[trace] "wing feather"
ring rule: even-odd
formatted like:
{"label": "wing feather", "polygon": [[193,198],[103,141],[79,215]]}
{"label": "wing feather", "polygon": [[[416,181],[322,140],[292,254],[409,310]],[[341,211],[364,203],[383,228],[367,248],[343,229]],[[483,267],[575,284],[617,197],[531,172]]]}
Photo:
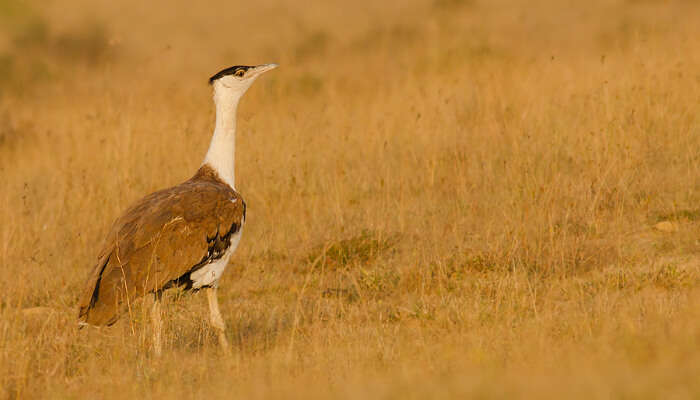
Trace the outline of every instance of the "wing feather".
{"label": "wing feather", "polygon": [[214,179],[198,179],[194,178],[180,185],[151,194],[128,209],[123,216],[116,220],[102,247],[97,264],[90,275],[87,286],[81,297],[79,319],[93,325],[111,324],[117,320],[120,309],[129,302],[144,294],[164,289],[190,272],[210,256],[212,244],[216,239],[239,229],[244,222],[245,204],[238,193],[225,184]]}

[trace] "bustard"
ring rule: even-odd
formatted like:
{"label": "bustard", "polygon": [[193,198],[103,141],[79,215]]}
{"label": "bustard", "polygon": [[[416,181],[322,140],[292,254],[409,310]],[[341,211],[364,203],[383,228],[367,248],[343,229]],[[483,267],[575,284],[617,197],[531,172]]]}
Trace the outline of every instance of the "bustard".
{"label": "bustard", "polygon": [[163,291],[172,287],[182,286],[187,290],[205,289],[210,310],[210,323],[217,330],[219,341],[225,352],[229,352],[224,322],[220,312],[216,292],[219,280],[239,242],[246,216],[246,204],[235,189],[234,174],[234,158],[237,108],[241,97],[255,80],[263,73],[277,67],[276,63],[256,66],[233,66],[217,73],[210,78],[216,110],[215,128],[206,157],[194,176],[182,184],[150,194],[133,205],[115,221],[102,246],[79,303],[79,324],[84,325],[110,325],[117,321],[120,314],[135,298],[153,293],[154,350],[159,355],[161,351],[161,339],[160,298]]}

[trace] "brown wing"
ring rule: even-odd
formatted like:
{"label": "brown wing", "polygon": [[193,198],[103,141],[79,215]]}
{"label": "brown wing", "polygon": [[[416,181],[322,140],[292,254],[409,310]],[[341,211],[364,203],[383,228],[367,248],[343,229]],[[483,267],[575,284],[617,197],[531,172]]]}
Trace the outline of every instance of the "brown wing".
{"label": "brown wing", "polygon": [[106,239],[96,265],[89,278],[87,286],[80,299],[79,320],[92,325],[109,325],[115,322],[121,309],[139,296],[166,288],[209,260],[215,259],[230,242],[230,236],[239,230],[245,219],[245,205],[241,197],[227,185],[214,177],[198,174],[194,178],[180,185],[151,194],[133,206],[115,222]]}

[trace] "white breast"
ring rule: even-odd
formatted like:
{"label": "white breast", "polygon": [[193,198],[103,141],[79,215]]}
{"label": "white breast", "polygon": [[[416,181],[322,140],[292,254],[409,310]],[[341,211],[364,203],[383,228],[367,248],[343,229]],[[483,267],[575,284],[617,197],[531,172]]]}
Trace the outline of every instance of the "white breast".
{"label": "white breast", "polygon": [[193,281],[192,288],[197,289],[207,286],[217,287],[219,279],[220,279],[232,255],[236,249],[240,241],[242,233],[242,227],[236,233],[232,235],[230,245],[222,257],[213,262],[206,265],[196,271],[191,273],[190,278]]}

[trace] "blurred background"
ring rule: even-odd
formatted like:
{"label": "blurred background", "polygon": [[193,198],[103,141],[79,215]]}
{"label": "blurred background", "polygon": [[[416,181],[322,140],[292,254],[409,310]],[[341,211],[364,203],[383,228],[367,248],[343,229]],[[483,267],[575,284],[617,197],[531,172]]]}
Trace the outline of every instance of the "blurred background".
{"label": "blurred background", "polygon": [[[130,397],[381,398],[485,397],[490,398],[697,398],[700,394],[700,150],[700,2],[689,0],[593,0],[588,2],[544,0],[271,1],[143,2],[0,0],[0,288],[0,398]],[[198,169],[209,143],[215,117],[207,78],[224,67],[278,62],[281,67],[256,81],[240,104],[236,160],[237,187],[249,205],[245,235],[220,284],[221,306],[236,356],[224,360],[206,320],[206,305],[201,296],[173,294],[166,309],[165,357],[153,360],[146,316],[140,304],[110,330],[74,330],[76,300],[111,222],[131,203],[153,191],[184,181]]]}
{"label": "blurred background", "polygon": [[593,64],[624,54],[644,53],[665,40],[673,41],[676,53],[693,40],[697,9],[693,1],[632,0],[598,0],[585,6],[572,2],[535,1],[531,2],[460,0],[408,1],[400,5],[333,2],[312,2],[301,6],[294,2],[266,1],[256,3],[214,2],[195,7],[186,2],[156,3],[126,2],[116,5],[105,2],[41,2],[3,0],[1,38],[3,90],[39,81],[44,83],[114,74],[131,74],[132,79],[152,80],[156,70],[161,80],[186,84],[199,75],[208,76],[221,65],[262,60],[278,60],[311,90],[324,72],[332,70],[334,75],[359,75],[358,68],[364,71],[364,80],[374,80],[393,71],[408,71],[416,78],[436,70],[443,73],[461,71],[478,63],[504,61],[531,63],[558,57],[568,60],[589,59]]}

